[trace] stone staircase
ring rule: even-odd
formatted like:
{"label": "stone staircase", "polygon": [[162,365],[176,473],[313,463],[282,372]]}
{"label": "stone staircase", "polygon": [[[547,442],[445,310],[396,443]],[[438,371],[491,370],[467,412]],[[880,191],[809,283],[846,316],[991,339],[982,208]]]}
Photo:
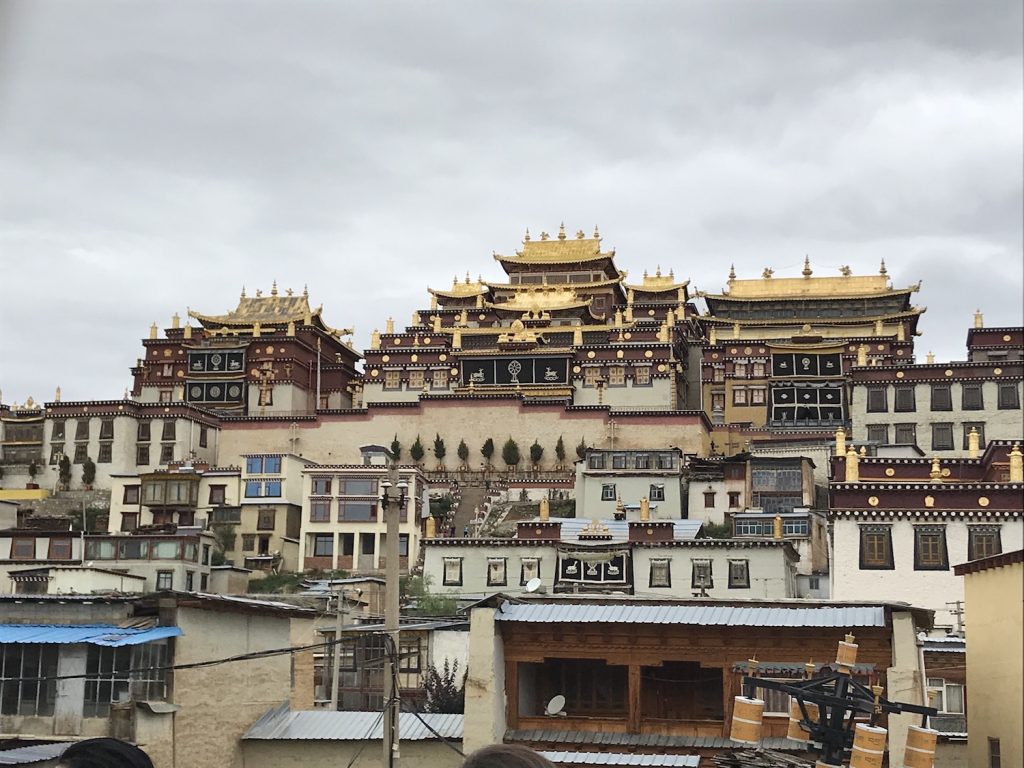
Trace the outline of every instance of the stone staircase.
{"label": "stone staircase", "polygon": [[460,537],[473,518],[475,509],[483,505],[488,497],[486,489],[482,483],[475,482],[461,485],[461,499],[454,512],[453,518],[456,536]]}
{"label": "stone staircase", "polygon": [[58,491],[46,499],[20,502],[21,509],[32,509],[35,516],[64,516],[80,519],[84,508],[97,508],[109,511],[112,493],[108,490],[71,490],[69,491]]}

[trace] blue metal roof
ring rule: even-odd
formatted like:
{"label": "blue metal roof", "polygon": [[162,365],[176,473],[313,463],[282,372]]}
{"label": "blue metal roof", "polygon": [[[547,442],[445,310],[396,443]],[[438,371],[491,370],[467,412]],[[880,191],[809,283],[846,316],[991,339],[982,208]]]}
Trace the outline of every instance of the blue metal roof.
{"label": "blue metal roof", "polygon": [[179,627],[165,626],[144,629],[120,627],[113,625],[50,625],[28,624],[0,624],[0,644],[32,643],[53,644],[66,644],[85,643],[102,646],[115,647],[142,644],[167,638],[180,636],[182,633]]}
{"label": "blue metal roof", "polygon": [[884,608],[871,606],[785,607],[719,606],[678,604],[668,605],[550,603],[528,604],[504,604],[495,615],[495,620],[535,623],[616,623],[738,626],[771,626],[850,627],[864,626],[885,627]]}

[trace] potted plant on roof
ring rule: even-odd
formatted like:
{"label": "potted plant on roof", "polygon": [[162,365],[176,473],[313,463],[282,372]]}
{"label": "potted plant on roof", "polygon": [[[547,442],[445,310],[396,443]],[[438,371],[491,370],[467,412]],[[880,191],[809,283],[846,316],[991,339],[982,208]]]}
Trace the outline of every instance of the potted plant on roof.
{"label": "potted plant on roof", "polygon": [[510,436],[503,446],[502,453],[502,457],[507,467],[509,474],[515,472],[521,460],[520,450],[517,444]]}
{"label": "potted plant on roof", "polygon": [[555,453],[557,461],[557,469],[562,472],[565,468],[566,451],[562,435],[560,435],[555,446]]}
{"label": "potted plant on roof", "polygon": [[39,488],[39,486],[35,481],[39,469],[36,460],[32,459],[29,463],[28,468],[28,472],[30,480],[26,485],[26,489],[34,490]]}
{"label": "potted plant on roof", "polygon": [[540,445],[538,440],[535,438],[535,442],[530,446],[529,450],[533,471],[536,472],[540,470],[540,463],[545,449]]}
{"label": "potted plant on roof", "polygon": [[485,466],[486,470],[491,470],[491,459],[494,453],[495,447],[494,442],[492,438],[487,438],[481,449],[481,454],[485,460]]}
{"label": "potted plant on roof", "polygon": [[457,449],[457,454],[460,460],[460,471],[468,471],[469,467],[468,466],[469,448],[464,439],[461,439]]}
{"label": "potted plant on roof", "polygon": [[410,455],[416,465],[419,466],[425,454],[425,450],[418,434],[416,440],[410,448]]}
{"label": "potted plant on roof", "polygon": [[446,447],[444,441],[440,436],[439,433],[435,433],[435,437],[433,445],[433,452],[437,461],[437,471],[441,472],[445,472],[444,460],[446,453]]}
{"label": "potted plant on roof", "polygon": [[62,455],[58,464],[58,478],[59,484],[62,490],[68,490],[72,475],[71,459],[66,455]]}
{"label": "potted plant on roof", "polygon": [[86,457],[82,469],[82,480],[85,491],[86,490],[91,492],[96,473],[96,465],[90,457]]}

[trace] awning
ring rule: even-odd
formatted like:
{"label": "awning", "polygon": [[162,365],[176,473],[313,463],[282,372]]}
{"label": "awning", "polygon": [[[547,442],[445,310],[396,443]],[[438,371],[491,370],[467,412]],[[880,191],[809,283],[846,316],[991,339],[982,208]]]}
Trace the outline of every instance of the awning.
{"label": "awning", "polygon": [[142,644],[182,635],[180,628],[172,626],[161,626],[144,629],[111,625],[56,625],[0,624],[0,644],[73,644],[82,643],[110,647],[118,647]]}

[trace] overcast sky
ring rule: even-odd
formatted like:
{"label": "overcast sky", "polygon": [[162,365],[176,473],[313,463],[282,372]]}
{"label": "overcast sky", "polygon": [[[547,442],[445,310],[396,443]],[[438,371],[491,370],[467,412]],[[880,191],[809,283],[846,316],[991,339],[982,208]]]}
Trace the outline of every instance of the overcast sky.
{"label": "overcast sky", "polygon": [[404,326],[414,309],[430,306],[426,286],[446,287],[455,273],[502,277],[490,252],[513,253],[525,231],[592,230],[595,223],[634,279],[658,264],[702,289],[721,289],[733,261],[740,277],[756,277],[769,264],[778,276],[796,276],[807,253],[817,274],[876,272],[883,256],[898,286],[922,281],[919,359],[933,349],[941,360],[960,358],[974,309],[983,308],[987,325],[1022,324],[1022,20],[1020,0],[800,2],[389,2],[0,1],[0,387],[5,402],[52,398],[57,384],[67,399],[120,397],[151,321],[167,327],[174,312],[222,313],[235,305],[241,288],[308,287],[329,325],[355,326],[357,347],[391,314]]}

